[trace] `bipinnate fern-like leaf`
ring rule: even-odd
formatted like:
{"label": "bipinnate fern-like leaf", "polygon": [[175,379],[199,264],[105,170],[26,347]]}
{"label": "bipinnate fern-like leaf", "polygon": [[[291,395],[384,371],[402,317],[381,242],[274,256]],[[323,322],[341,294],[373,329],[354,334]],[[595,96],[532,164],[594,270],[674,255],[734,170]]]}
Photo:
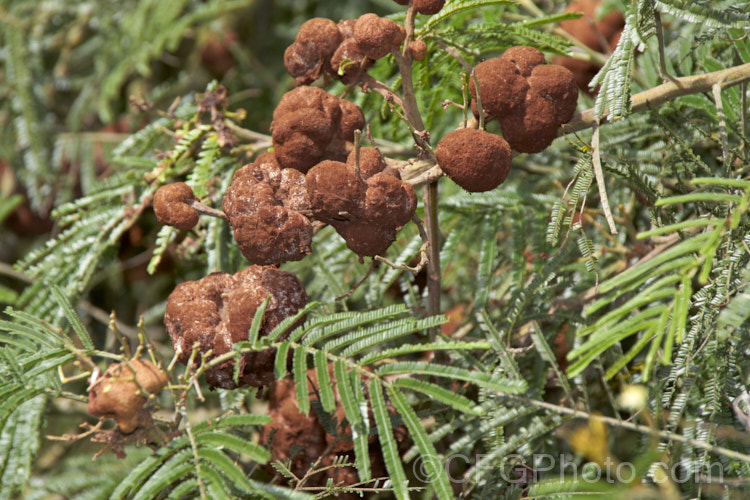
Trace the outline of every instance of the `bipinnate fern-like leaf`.
{"label": "bipinnate fern-like leaf", "polygon": [[743,332],[750,328],[750,287],[747,286],[750,281],[750,268],[746,268],[743,273],[743,279],[744,283],[737,295],[731,299],[729,303],[721,312],[718,318],[717,325],[724,335],[730,335],[741,336]]}
{"label": "bipinnate fern-like leaf", "polygon": [[[14,384],[8,384],[15,388],[10,396],[3,388],[0,398],[0,466],[0,500],[12,500],[20,496],[32,471],[33,460],[37,454],[41,441],[39,435],[39,430],[42,426],[48,399],[43,393],[44,389],[40,387],[27,389],[20,389]],[[0,374],[4,380],[6,374]]]}
{"label": "bipinnate fern-like leaf", "polygon": [[62,310],[67,320],[85,349],[89,352],[94,351],[94,346],[91,337],[83,325],[80,319],[73,309],[70,303],[60,287],[54,285],[51,290],[53,296],[56,302]]}
{"label": "bipinnate fern-like leaf", "polygon": [[166,251],[168,246],[173,242],[177,234],[178,230],[172,226],[164,225],[159,231],[156,237],[156,245],[152,253],[152,257],[147,267],[147,272],[150,274],[154,274],[163,257],[163,256]]}
{"label": "bipinnate fern-like leaf", "polygon": [[31,204],[34,209],[39,209],[50,194],[50,186],[45,186],[45,180],[51,177],[47,166],[50,162],[50,151],[43,139],[47,128],[40,115],[39,104],[34,92],[35,70],[40,71],[30,61],[39,62],[37,57],[32,58],[25,40],[25,32],[16,25],[10,24],[3,29],[3,45],[7,48],[4,60],[12,89],[9,93],[15,118],[14,123],[19,151],[21,152],[24,168],[19,172],[29,193]]}
{"label": "bipinnate fern-like leaf", "polygon": [[[433,328],[446,321],[444,317],[418,319],[402,306],[391,306],[367,312],[313,316],[310,320],[290,333],[287,340],[280,340],[294,322],[292,318],[280,325],[267,336],[255,342],[240,342],[235,345],[237,353],[269,348],[276,348],[276,375],[286,375],[286,361],[291,352],[298,407],[305,414],[319,404],[319,411],[329,412],[335,408],[335,396],[331,387],[336,386],[351,431],[357,469],[362,482],[371,480],[368,439],[372,432],[377,432],[394,493],[399,498],[408,498],[409,490],[393,434],[393,421],[385,396],[410,432],[431,476],[433,489],[439,498],[451,498],[452,494],[442,461],[413,408],[420,399],[426,397],[462,413],[476,416],[482,411],[466,396],[448,388],[458,379],[491,391],[518,393],[527,387],[521,379],[509,379],[494,372],[408,360],[416,355],[439,349],[451,351],[490,349],[490,342],[454,342],[402,343],[406,336]],[[318,378],[314,401],[309,400],[307,371],[310,357]],[[305,312],[309,314],[321,305],[313,303]]]}
{"label": "bipinnate fern-like leaf", "polygon": [[90,336],[60,288],[52,286],[51,291],[54,301],[61,310],[83,348],[79,350],[67,331],[26,312],[8,308],[4,312],[11,320],[0,320],[0,380],[4,381],[0,388],[0,479],[0,499],[15,498],[30,476],[32,463],[40,444],[39,433],[43,423],[42,419],[49,395],[58,392],[60,384],[56,375],[57,370],[75,360],[77,353],[91,353],[95,349]]}
{"label": "bipinnate fern-like leaf", "polygon": [[422,36],[430,32],[442,24],[451,17],[469,10],[485,8],[495,5],[515,5],[516,2],[509,0],[457,0],[448,2],[437,14],[430,17],[425,24],[417,33]]}
{"label": "bipinnate fern-like leaf", "polygon": [[[35,281],[25,289],[18,301],[24,310],[39,317],[59,321],[63,318],[62,309],[55,310],[55,302],[51,296],[52,285],[58,285],[74,304],[87,289],[95,272],[105,263],[110,251],[118,245],[121,237],[138,219],[147,206],[155,190],[153,186],[144,187],[140,178],[157,165],[152,157],[145,159],[139,156],[160,138],[164,138],[163,128],[172,122],[165,118],[154,122],[132,136],[118,147],[113,154],[122,158],[128,169],[113,175],[104,181],[87,196],[57,208],[54,214],[59,218],[62,230],[44,246],[27,254],[28,255],[15,266]],[[189,106],[179,111],[178,116],[182,116]]]}
{"label": "bipinnate fern-like leaf", "polygon": [[119,19],[108,26],[114,32],[108,35],[118,40],[122,37],[133,39],[132,46],[139,50],[132,50],[115,43],[103,44],[103,59],[115,62],[99,83],[98,98],[97,102],[100,115],[105,122],[111,121],[113,111],[111,103],[119,92],[123,82],[129,75],[136,74],[149,75],[148,62],[160,56],[165,51],[174,50],[188,28],[198,25],[246,5],[240,0],[227,0],[205,4],[196,4],[189,0],[179,0],[172,2],[146,1],[138,2],[133,9],[125,9],[121,14]]}
{"label": "bipinnate fern-like leaf", "polygon": [[230,157],[221,158],[221,153],[217,138],[217,132],[212,132],[207,135],[205,139],[201,144],[201,148],[197,155],[198,158],[195,165],[186,182],[192,188],[194,195],[198,198],[205,198],[208,194],[207,184],[213,178],[228,169],[227,167],[235,161]]}
{"label": "bipinnate fern-like leaf", "polygon": [[411,436],[420,452],[421,457],[429,476],[432,480],[432,486],[438,498],[452,498],[453,494],[451,486],[446,473],[446,467],[426,432],[422,424],[402,393],[392,386],[388,388],[388,393],[391,401],[398,412],[402,417],[406,426],[409,431]]}
{"label": "bipinnate fern-like leaf", "polygon": [[486,215],[480,232],[481,236],[482,246],[479,258],[478,272],[476,277],[478,294],[475,303],[475,308],[483,308],[486,304],[489,298],[490,290],[492,290],[492,274],[495,269],[495,261],[497,257],[497,240],[496,235],[499,231],[500,219],[497,213]]}
{"label": "bipinnate fern-like leaf", "polygon": [[[17,178],[23,183],[33,210],[41,213],[76,197],[76,175],[66,175],[71,164],[79,173],[80,186],[84,194],[88,194],[100,174],[95,166],[94,149],[109,149],[109,142],[120,139],[117,134],[100,130],[82,130],[87,127],[112,124],[120,117],[126,105],[123,96],[128,94],[127,85],[139,78],[153,89],[148,95],[138,96],[154,103],[175,97],[175,86],[184,92],[184,81],[162,81],[153,72],[154,66],[165,53],[175,51],[181,41],[191,38],[191,31],[235,10],[248,7],[246,2],[238,0],[219,0],[208,3],[192,0],[165,2],[154,0],[128,0],[115,4],[102,4],[94,0],[85,0],[72,4],[67,2],[33,3],[11,0],[2,7],[13,22],[6,23],[0,38],[5,49],[0,59],[6,77],[0,84],[0,93],[9,97],[3,108],[3,148],[15,149],[11,155],[2,154],[13,165]],[[34,23],[25,23],[21,19],[35,19]]]}
{"label": "bipinnate fern-like leaf", "polygon": [[594,246],[592,241],[584,235],[581,235],[577,240],[578,247],[582,257],[584,260],[587,271],[594,272],[596,268],[597,259],[595,255],[595,251]]}
{"label": "bipinnate fern-like leaf", "polygon": [[570,500],[580,499],[603,500],[614,497],[617,493],[615,486],[604,481],[596,481],[585,478],[558,478],[543,480],[531,486],[529,489],[527,498],[535,500],[545,500],[549,499]]}
{"label": "bipinnate fern-like leaf", "polygon": [[627,117],[630,112],[631,80],[631,72],[635,51],[637,47],[633,40],[636,35],[636,15],[632,7],[626,15],[626,22],[616,47],[605,64],[589,84],[589,89],[600,87],[595,101],[594,112],[597,117],[607,117],[610,121]]}
{"label": "bipinnate fern-like leaf", "polygon": [[360,481],[369,481],[371,476],[370,469],[368,446],[369,428],[370,423],[367,420],[367,414],[363,415],[355,392],[361,391],[361,384],[353,385],[353,382],[344,360],[339,359],[334,362],[334,374],[337,382],[337,386],[344,408],[347,419],[351,425],[352,439],[354,446],[355,456],[357,461]]}
{"label": "bipinnate fern-like leaf", "polygon": [[217,497],[231,497],[237,495],[253,495],[268,498],[310,499],[309,495],[277,486],[263,484],[248,478],[245,472],[237,465],[235,457],[244,456],[259,464],[266,464],[270,458],[269,452],[259,445],[238,437],[231,432],[245,427],[262,425],[271,421],[268,416],[235,414],[199,423],[190,427],[190,436],[184,435],[171,441],[151,456],[147,457],[124,478],[110,496],[111,499],[148,499],[170,490],[175,498],[191,497],[208,492]]}
{"label": "bipinnate fern-like leaf", "polygon": [[750,15],[747,2],[722,1],[709,3],[705,2],[695,2],[687,0],[655,0],[657,8],[661,11],[678,17],[692,23],[697,23],[712,27],[729,27],[740,26],[750,21]]}
{"label": "bipinnate fern-like leaf", "polygon": [[[642,290],[619,307],[609,312],[590,325],[580,330],[577,335],[588,338],[580,346],[572,350],[567,356],[574,362],[568,368],[568,376],[574,376],[580,372],[607,349],[621,340],[638,332],[652,328],[656,330],[660,317],[666,308],[675,309],[679,289],[675,286],[680,280],[679,275],[671,275],[656,281]],[[697,251],[707,242],[709,234],[702,234],[685,241],[652,260],[632,267],[611,280],[602,284],[601,293],[614,292],[594,303],[585,311],[589,316],[609,302],[664,272],[666,268],[677,269],[694,268],[698,260],[690,254]],[[662,303],[663,299],[671,299],[671,305]],[[638,310],[639,314],[631,314]]]}
{"label": "bipinnate fern-like leaf", "polygon": [[[731,213],[731,217],[698,217],[656,228],[641,234],[641,238],[670,235],[674,238],[682,234],[686,235],[682,242],[677,239],[652,258],[641,261],[601,284],[598,289],[600,298],[591,303],[583,312],[588,317],[595,317],[599,312],[610,309],[590,324],[578,330],[577,336],[587,338],[580,345],[569,352],[568,357],[572,362],[568,369],[569,376],[578,374],[606,350],[628,337],[639,333],[639,339],[628,352],[607,370],[606,378],[612,377],[652,342],[645,360],[646,381],[656,361],[656,349],[662,348],[660,362],[670,364],[674,345],[681,343],[690,326],[690,308],[699,302],[700,293],[694,293],[692,279],[705,283],[714,269],[717,252],[722,247],[731,228],[739,226],[750,202],[750,183],[743,180],[728,180],[709,178],[695,178],[690,183],[705,188],[720,188],[721,192],[705,190],[659,199],[655,206],[666,207],[688,203],[716,210],[718,206]],[[737,299],[742,302],[741,294]]]}
{"label": "bipinnate fern-like leaf", "polygon": [[[562,54],[567,53],[571,44],[559,38],[538,28],[546,23],[541,21],[537,23],[527,23],[523,22],[507,24],[494,24],[478,23],[459,27],[443,28],[432,36],[438,36],[447,44],[453,46],[458,50],[472,54],[497,51],[518,44],[533,46],[542,50]],[[472,51],[468,51],[467,47],[471,47]]]}

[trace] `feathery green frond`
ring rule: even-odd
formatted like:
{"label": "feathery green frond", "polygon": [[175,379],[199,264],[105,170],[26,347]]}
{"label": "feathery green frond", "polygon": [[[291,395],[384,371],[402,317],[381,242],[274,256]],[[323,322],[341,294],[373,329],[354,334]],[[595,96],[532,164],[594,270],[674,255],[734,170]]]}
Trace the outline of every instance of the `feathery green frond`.
{"label": "feathery green frond", "polygon": [[685,0],[655,0],[655,4],[659,10],[683,19],[689,22],[714,27],[734,26],[739,27],[750,21],[750,14],[747,9],[750,5],[746,2],[736,2],[720,1],[713,5],[700,2],[693,2]]}

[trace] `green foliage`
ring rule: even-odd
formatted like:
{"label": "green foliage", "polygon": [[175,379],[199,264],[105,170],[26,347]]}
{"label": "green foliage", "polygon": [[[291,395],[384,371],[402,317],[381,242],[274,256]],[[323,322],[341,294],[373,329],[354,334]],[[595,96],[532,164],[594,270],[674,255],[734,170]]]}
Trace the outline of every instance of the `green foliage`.
{"label": "green foliage", "polygon": [[[390,399],[412,435],[419,433],[416,442],[423,460],[431,466],[437,482],[433,485],[441,499],[448,496],[449,482],[434,446],[420,425],[415,412],[403,391],[408,389],[433,398],[440,403],[469,414],[478,414],[466,396],[442,388],[452,380],[462,380],[476,385],[514,393],[524,390],[523,381],[506,381],[502,375],[418,362],[393,362],[371,371],[365,367],[387,357],[391,359],[436,350],[464,351],[490,348],[488,343],[447,342],[444,346],[435,343],[405,344],[391,347],[395,341],[413,333],[432,328],[444,322],[444,318],[430,318],[419,320],[403,314],[409,311],[400,305],[364,313],[343,313],[317,317],[292,332],[287,341],[275,342],[290,323],[282,324],[271,334],[254,342],[235,343],[238,363],[240,353],[268,347],[277,348],[277,366],[284,364],[290,351],[293,357],[298,406],[303,414],[310,412],[310,401],[307,392],[307,357],[312,354],[317,375],[323,411],[331,411],[333,402],[329,381],[334,383],[341,398],[347,419],[351,426],[357,467],[361,481],[370,481],[368,442],[370,430],[363,406],[371,404],[388,470],[393,480],[394,492],[399,498],[408,496],[406,485],[397,479],[404,474],[393,439],[393,425],[381,393],[386,388]],[[405,374],[436,377],[438,384],[411,378],[389,381],[392,376]],[[369,399],[363,398],[363,379],[369,379]],[[328,362],[334,363],[333,378],[329,378]]]}
{"label": "green foliage", "polygon": [[[264,424],[270,420],[266,417],[251,415],[233,415],[214,421],[210,420],[188,427],[187,435],[173,440],[154,455],[146,458],[125,477],[110,494],[110,498],[153,498],[169,487],[180,492],[178,498],[195,495],[206,490],[216,497],[226,497],[230,495],[256,495],[267,498],[307,499],[308,495],[293,492],[281,487],[258,483],[248,478],[235,462],[235,456],[246,456],[263,465],[270,457],[267,451],[259,446],[234,436],[231,432],[239,427]],[[231,453],[231,460],[226,453]]]}
{"label": "green foliage", "polygon": [[[176,363],[162,324],[166,298],[177,283],[217,271],[234,272],[246,266],[225,219],[204,217],[191,232],[157,225],[150,208],[154,192],[165,183],[186,181],[204,206],[218,210],[236,169],[272,145],[266,133],[274,105],[292,83],[281,71],[283,51],[303,20],[316,16],[358,15],[372,9],[404,23],[403,9],[392,2],[273,2],[216,1],[4,2],[0,8],[0,95],[0,222],[3,226],[0,301],[7,306],[0,323],[0,498],[320,498],[337,493],[379,492],[382,497],[493,498],[742,498],[750,471],[747,399],[750,392],[750,146],[747,78],[740,65],[750,63],[748,2],[655,0],[604,3],[623,12],[626,27],[610,55],[575,46],[555,25],[578,14],[562,14],[565,2],[452,0],[435,16],[416,16],[416,34],[428,44],[428,56],[413,66],[415,99],[433,144],[464,120],[463,62],[474,64],[515,44],[535,45],[547,54],[606,60],[591,85],[599,94],[579,98],[602,123],[596,143],[584,126],[537,155],[518,155],[508,180],[494,191],[468,195],[447,179],[440,180],[438,198],[441,310],[435,315],[425,272],[410,272],[430,250],[415,223],[406,224],[382,262],[360,262],[330,226],[315,232],[312,256],[282,266],[303,281],[310,305],[261,336],[265,301],[253,320],[246,341],[236,343],[232,351],[183,369]],[[275,376],[294,380],[296,406],[338,439],[351,440],[352,452],[316,469],[355,467],[361,484],[310,486],[257,437],[267,421],[261,390],[209,391],[200,374],[218,363],[234,362],[237,382],[243,353],[275,350]],[[86,385],[108,364],[135,356],[151,359],[169,374],[169,389],[145,403],[154,412],[152,435],[111,443],[89,422]],[[430,152],[415,149],[402,109],[354,86],[345,95],[362,107],[375,142],[405,174],[430,161]],[[231,25],[240,41],[226,42],[235,66],[221,78],[230,102],[217,121],[197,107],[219,84],[199,60],[199,49]],[[631,97],[676,78],[726,70],[743,79],[711,92],[693,91],[650,109],[634,108]],[[23,191],[36,214],[51,213],[55,230],[35,239],[11,228],[25,206]],[[400,94],[406,82],[391,55],[378,61],[368,74]],[[634,478],[622,482],[589,475],[603,458],[634,466]],[[83,442],[89,438],[127,456],[118,461]],[[380,448],[388,477],[376,477],[372,445]],[[602,206],[611,207],[617,233],[609,232]],[[556,457],[551,470],[535,466],[538,456]],[[330,92],[345,93],[343,83],[322,82]],[[660,40],[669,76],[660,74]],[[422,201],[416,216],[424,222],[427,208]],[[308,369],[318,377],[310,392]],[[409,435],[406,451],[397,437]]]}
{"label": "green foliage", "polygon": [[694,23],[698,23],[713,27],[718,26],[741,26],[743,22],[750,21],[750,15],[746,9],[747,4],[742,2],[727,2],[729,1],[718,2],[713,5],[706,5],[699,3],[682,0],[676,0],[666,1],[656,0],[656,4],[662,12],[674,15],[687,21]]}
{"label": "green foliage", "polygon": [[[102,125],[114,123],[126,109],[127,101],[122,98],[123,89],[130,84],[135,99],[142,98],[147,90],[160,84],[163,72],[169,71],[162,61],[165,54],[177,54],[187,30],[196,29],[219,17],[246,8],[246,1],[224,0],[209,3],[187,0],[170,2],[130,0],[124,3],[108,4],[94,1],[74,2],[67,1],[32,3],[14,0],[4,3],[3,44],[7,49],[0,57],[8,77],[0,81],[0,92],[9,97],[0,108],[7,117],[0,126],[12,128],[13,135],[4,131],[1,135],[17,143],[2,144],[3,156],[18,166],[18,176],[27,190],[33,207],[43,210],[74,199],[74,185],[69,181],[57,186],[54,182],[70,163],[81,162],[81,182],[85,195],[97,182],[96,154],[101,145],[120,141],[122,137],[108,131],[84,131],[84,124],[98,119]],[[153,97],[173,98],[189,88],[182,78],[169,82],[174,90],[158,89]]]}

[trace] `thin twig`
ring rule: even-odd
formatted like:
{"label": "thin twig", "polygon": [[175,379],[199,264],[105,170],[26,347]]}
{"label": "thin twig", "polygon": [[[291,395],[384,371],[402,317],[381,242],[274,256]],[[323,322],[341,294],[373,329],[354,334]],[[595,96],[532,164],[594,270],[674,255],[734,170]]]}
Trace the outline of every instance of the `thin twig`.
{"label": "thin twig", "polygon": [[617,234],[617,230],[614,221],[610,208],[601,164],[599,141],[599,128],[598,121],[595,121],[593,127],[592,145],[593,151],[592,159],[593,161],[593,167],[599,191],[601,202],[605,217],[608,223],[611,234]]}
{"label": "thin twig", "polygon": [[294,490],[297,491],[301,489],[304,485],[304,484],[311,476],[320,472],[317,468],[325,457],[329,456],[333,450],[334,446],[341,441],[340,437],[336,435],[333,440],[320,455],[314,463],[310,465],[304,476],[297,481],[299,481],[295,486]]}
{"label": "thin twig", "polygon": [[360,280],[346,293],[340,296],[335,298],[334,301],[339,301],[349,297],[364,283],[374,270],[376,266],[375,260],[373,260],[368,270],[361,280]]}
{"label": "thin twig", "polygon": [[91,427],[88,430],[80,434],[65,434],[61,436],[49,435],[45,435],[46,439],[54,441],[61,441],[74,442],[84,438],[98,431],[102,428],[105,419],[101,418],[96,425],[92,426],[86,423],[80,425],[85,426]]}
{"label": "thin twig", "polygon": [[[451,106],[453,106],[463,110],[466,108],[462,105],[453,101],[447,99],[442,102],[440,106],[444,109],[442,110],[446,110]],[[463,126],[465,129],[465,124],[466,120],[464,120],[464,124]]]}
{"label": "thin twig", "polygon": [[469,78],[467,78],[465,72],[462,76],[461,92],[462,94],[462,114],[463,118],[462,125],[463,128],[468,128],[468,112],[470,104]]}
{"label": "thin twig", "polygon": [[419,169],[421,173],[408,178],[403,180],[413,186],[420,186],[434,182],[443,176],[444,174],[440,167],[433,162],[429,167],[423,170]]}
{"label": "thin twig", "polygon": [[381,157],[384,156],[376,142],[372,134],[370,125],[368,123],[366,126],[366,135],[371,146]]}
{"label": "thin twig", "polygon": [[[118,342],[119,341],[121,347],[121,351],[126,359],[130,359],[133,357],[132,352],[130,346],[129,338],[124,334],[120,330],[117,326],[117,322],[116,315],[114,309],[110,314],[110,320],[108,325],[109,329],[113,334]],[[136,335],[140,337],[137,333]],[[143,318],[141,315],[141,319]],[[138,331],[136,328],[136,332]]]}
{"label": "thin twig", "polygon": [[701,441],[685,437],[681,435],[656,429],[651,427],[600,415],[598,414],[556,405],[520,396],[502,393],[501,395],[520,402],[526,405],[534,406],[572,417],[598,421],[614,427],[619,427],[655,437],[669,441],[674,441],[684,443],[696,448],[702,449],[708,452],[750,463],[750,455],[737,452],[733,450],[717,446]]}
{"label": "thin twig", "polygon": [[185,423],[185,430],[189,440],[193,454],[194,465],[196,470],[196,478],[201,498],[207,498],[206,486],[203,484],[201,469],[201,460],[198,454],[198,448],[193,434],[191,425],[185,407],[181,406],[180,412]]}
{"label": "thin twig", "polygon": [[172,360],[170,362],[167,367],[167,372],[171,372],[179,359],[181,357],[182,351],[180,348],[177,348],[174,353]]}
{"label": "thin twig", "polygon": [[[426,232],[429,242],[427,249],[429,258],[427,264],[428,312],[431,316],[440,314],[441,287],[440,264],[439,228],[438,219],[438,188],[436,180],[425,186],[423,200],[425,211],[425,218]],[[410,51],[406,50],[402,53],[392,49],[393,55],[397,63],[402,80],[402,84],[404,99],[404,111],[408,120],[417,132],[412,134],[416,144],[429,159],[434,160],[434,154],[429,143],[429,136],[425,130],[414,91],[412,72],[412,63]],[[408,7],[404,24],[407,43],[414,38],[414,22],[416,14],[414,2],[410,2]],[[430,334],[434,341],[437,336],[437,330],[433,328]]]}
{"label": "thin twig", "polygon": [[405,264],[397,264],[392,262],[386,258],[378,255],[374,257],[374,261],[382,262],[394,269],[405,270],[416,276],[424,267],[429,261],[427,249],[429,248],[429,242],[425,242],[420,248],[420,260],[417,266],[412,267]]}
{"label": "thin twig", "polygon": [[658,42],[658,51],[659,61],[658,72],[663,81],[667,81],[668,80],[673,81],[676,79],[667,72],[663,29],[660,14],[658,11],[654,11],[655,19],[656,34]]}
{"label": "thin twig", "polygon": [[272,137],[252,130],[246,129],[238,125],[231,120],[225,119],[224,122],[227,126],[237,137],[254,142],[264,143],[269,148],[272,144]]}
{"label": "thin twig", "polygon": [[379,94],[388,102],[392,102],[403,109],[404,105],[403,99],[399,95],[392,91],[390,87],[372,77],[368,73],[363,73],[361,80],[361,84],[363,91],[371,90]]}
{"label": "thin twig", "polygon": [[470,74],[470,85],[472,82],[476,91],[476,102],[477,110],[479,118],[479,122],[478,129],[483,131],[485,127],[485,114],[483,109],[480,85],[476,75],[475,70],[472,70]]}
{"label": "thin twig", "polygon": [[422,241],[427,243],[429,242],[429,238],[427,233],[422,223],[422,222],[416,214],[412,217],[412,221],[417,227]]}
{"label": "thin twig", "polygon": [[453,47],[448,46],[441,38],[435,37],[431,37],[437,44],[440,48],[442,50],[452,57],[469,73],[471,73],[474,67],[466,61],[461,55],[458,50]]}
{"label": "thin twig", "polygon": [[[426,229],[429,240],[429,244],[428,248],[429,254],[428,267],[427,271],[428,277],[428,310],[430,315],[436,315],[440,314],[441,308],[441,274],[438,213],[438,187],[437,182],[431,182],[425,186],[424,196],[425,216]],[[432,341],[435,341],[437,333],[433,328],[433,336]]]}
{"label": "thin twig", "polygon": [[70,377],[66,377],[64,373],[63,369],[61,365],[59,365],[57,370],[59,379],[62,384],[67,384],[67,383],[89,377],[91,375],[92,371],[85,371],[76,375]]}
{"label": "thin twig", "polygon": [[717,111],[717,116],[719,124],[719,132],[722,148],[722,157],[725,171],[729,175],[731,171],[731,167],[729,163],[729,151],[726,121],[726,116],[724,112],[722,98],[721,94],[722,90],[722,82],[718,82],[712,86],[712,91]]}
{"label": "thin twig", "polygon": [[209,207],[195,200],[192,200],[187,203],[198,212],[201,214],[222,219],[228,221],[228,217],[223,211]]}

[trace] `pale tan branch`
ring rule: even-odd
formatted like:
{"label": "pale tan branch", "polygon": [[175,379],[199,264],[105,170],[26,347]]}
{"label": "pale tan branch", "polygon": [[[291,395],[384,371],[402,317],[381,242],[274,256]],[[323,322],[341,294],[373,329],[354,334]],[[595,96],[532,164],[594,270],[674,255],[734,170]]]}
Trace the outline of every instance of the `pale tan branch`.
{"label": "pale tan branch", "polygon": [[[679,78],[674,80],[631,96],[632,113],[640,112],[655,107],[683,96],[698,93],[711,92],[714,85],[720,83],[723,89],[746,82],[750,81],[750,63],[706,74]],[[561,126],[561,134],[579,131],[593,127],[595,115],[593,108],[576,114],[568,123]],[[603,116],[600,120],[600,124],[606,123],[609,117]]]}
{"label": "pale tan branch", "polygon": [[611,233],[617,235],[617,231],[609,204],[604,177],[602,169],[599,142],[599,124],[595,119],[593,127],[592,147],[593,149],[592,161],[603,210]]}

